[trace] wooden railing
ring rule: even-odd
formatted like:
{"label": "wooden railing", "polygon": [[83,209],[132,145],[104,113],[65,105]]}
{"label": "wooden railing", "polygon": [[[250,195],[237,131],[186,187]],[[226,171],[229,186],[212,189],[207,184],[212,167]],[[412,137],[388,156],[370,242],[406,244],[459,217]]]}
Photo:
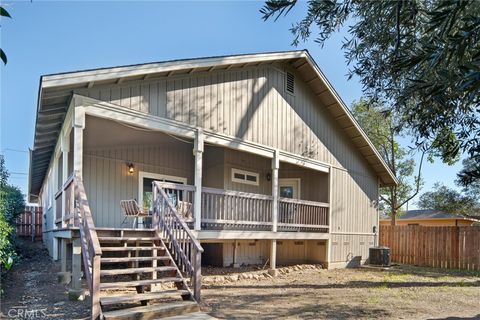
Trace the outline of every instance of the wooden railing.
{"label": "wooden railing", "polygon": [[[72,173],[60,189],[54,196],[56,203],[56,219],[55,221],[58,227],[62,227],[60,222],[63,222],[67,225],[73,225],[74,211],[74,174]],[[63,207],[63,201],[65,202]]]}
{"label": "wooden railing", "polygon": [[63,187],[54,195],[55,207],[55,224],[56,222],[57,226],[61,226],[62,218],[62,211],[63,213],[62,206],[62,201]]}
{"label": "wooden railing", "polygon": [[195,187],[186,185],[167,183],[165,182],[153,181],[153,225],[159,229],[166,244],[169,248],[170,253],[178,267],[191,279],[190,283],[193,289],[193,293],[196,300],[200,303],[201,295],[201,256],[203,249],[198,241],[188,226],[184,215],[179,213],[178,209],[182,204],[187,206],[186,213],[193,215],[193,203]]}
{"label": "wooden railing", "polygon": [[209,188],[202,188],[201,223],[208,228],[227,228],[229,229],[242,228],[270,230],[272,223],[272,215],[273,197],[265,195]]}
{"label": "wooden railing", "polygon": [[[204,187],[202,191],[201,202],[201,229],[258,230],[271,230],[272,224],[273,196]],[[295,231],[328,232],[329,228],[329,204],[320,202],[285,198],[279,198],[277,231]],[[194,200],[195,187],[181,184],[159,182],[166,192],[177,212],[187,222],[193,222],[194,214]]]}
{"label": "wooden railing", "polygon": [[87,197],[82,180],[76,173],[72,180],[74,188],[74,201],[75,205],[74,226],[79,228],[80,234],[81,248],[84,267],[84,271],[90,292],[91,302],[92,307],[91,312],[91,319],[97,319],[101,318],[100,296],[100,261],[102,253],[100,245],[95,228]]}
{"label": "wooden railing", "polygon": [[279,211],[277,227],[279,231],[300,231],[313,230],[325,232],[328,232],[329,224],[328,218],[329,216],[329,204],[325,203],[302,200],[285,198],[279,198]]}

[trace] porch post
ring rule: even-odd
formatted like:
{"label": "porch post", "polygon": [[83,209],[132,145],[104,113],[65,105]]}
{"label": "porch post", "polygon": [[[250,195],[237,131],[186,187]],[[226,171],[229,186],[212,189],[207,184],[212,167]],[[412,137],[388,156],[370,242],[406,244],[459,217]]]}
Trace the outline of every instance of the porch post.
{"label": "porch post", "polygon": [[58,274],[58,282],[63,284],[67,284],[70,283],[71,279],[71,274],[67,270],[67,239],[62,238],[59,240],[61,244],[61,251],[60,255],[61,261],[61,270]]}
{"label": "porch post", "polygon": [[64,218],[66,213],[66,197],[65,192],[63,189],[63,185],[66,181],[68,177],[68,161],[69,143],[70,141],[69,136],[67,139],[63,134],[61,138],[62,165],[62,223],[61,221],[62,227],[65,227],[65,222]]}
{"label": "porch post", "polygon": [[82,177],[83,159],[83,131],[85,127],[85,112],[83,107],[75,107],[73,121],[74,138],[73,155],[73,168],[74,172],[78,172],[79,176]]}
{"label": "porch post", "polygon": [[195,162],[194,183],[195,187],[194,204],[194,230],[201,230],[201,204],[202,182],[202,175],[204,143],[204,136],[203,131],[200,127],[196,133],[194,144],[194,148],[193,152],[195,157]]}
{"label": "porch post", "polygon": [[[272,232],[277,232],[278,214],[278,200],[279,194],[278,190],[279,186],[278,178],[279,174],[279,151],[275,150],[272,161],[272,195],[273,199],[272,210]],[[269,273],[274,276],[277,275],[276,264],[276,256],[277,240],[273,239],[271,242],[270,259],[270,268]]]}
{"label": "porch post", "polygon": [[[56,189],[58,178],[58,158],[56,153],[54,151],[54,157],[52,169],[51,178],[53,180],[49,187],[53,189],[52,192],[52,198],[53,220],[53,227],[54,229],[58,229],[57,222],[57,207],[56,202],[55,195],[58,190]],[[57,237],[53,237],[53,247],[52,254],[53,260],[57,261],[59,259],[59,255],[58,248],[60,242],[58,238]]]}
{"label": "porch post", "polygon": [[81,240],[78,236],[77,238],[73,239],[72,250],[72,271],[71,286],[69,290],[69,300],[83,300],[83,290],[81,286],[82,271],[81,270]]}
{"label": "porch post", "polygon": [[331,268],[331,261],[332,251],[331,253],[332,247],[332,236],[331,232],[332,218],[331,220],[332,212],[332,196],[333,180],[332,178],[333,170],[332,166],[330,166],[328,176],[328,200],[329,204],[328,211],[328,227],[329,225],[328,231],[327,250],[326,257],[327,261],[326,262],[326,268],[329,269]]}

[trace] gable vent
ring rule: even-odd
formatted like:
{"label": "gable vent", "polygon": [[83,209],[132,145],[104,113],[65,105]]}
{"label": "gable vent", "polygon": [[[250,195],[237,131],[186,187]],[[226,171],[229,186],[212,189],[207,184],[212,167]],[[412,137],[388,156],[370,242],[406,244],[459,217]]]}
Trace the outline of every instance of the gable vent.
{"label": "gable vent", "polygon": [[292,73],[288,72],[286,74],[285,88],[286,92],[291,93],[289,94],[294,94],[294,76]]}

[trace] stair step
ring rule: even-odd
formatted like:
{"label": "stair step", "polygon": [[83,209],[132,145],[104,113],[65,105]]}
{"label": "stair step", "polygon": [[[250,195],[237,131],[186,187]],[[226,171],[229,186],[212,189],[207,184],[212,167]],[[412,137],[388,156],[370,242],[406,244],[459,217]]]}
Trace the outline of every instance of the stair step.
{"label": "stair step", "polygon": [[101,297],[100,302],[103,306],[115,304],[128,303],[141,301],[161,299],[162,298],[178,297],[192,294],[187,290],[168,290],[164,291],[153,292],[140,294],[135,293],[123,295],[109,296]]}
{"label": "stair step", "polygon": [[155,257],[131,257],[111,258],[101,258],[101,263],[113,263],[130,262],[145,261],[164,260],[170,260],[170,256],[157,256]]}
{"label": "stair step", "polygon": [[149,232],[147,231],[153,232],[157,230],[158,229],[148,228],[143,229],[133,228],[117,228],[99,227],[98,227],[93,228],[97,231],[117,231],[136,232]]}
{"label": "stair step", "polygon": [[140,246],[138,247],[103,247],[101,248],[102,252],[106,252],[129,251],[140,251],[155,250],[153,249],[160,250],[165,250],[165,247],[161,246]]}
{"label": "stair step", "polygon": [[182,301],[166,304],[162,304],[152,305],[116,310],[103,313],[105,319],[110,320],[138,319],[147,320],[156,319],[158,318],[172,316],[199,311],[200,309],[197,303],[193,301]]}
{"label": "stair step", "polygon": [[113,275],[128,274],[143,273],[154,272],[173,271],[177,270],[177,268],[173,266],[162,266],[160,267],[149,267],[137,268],[117,269],[101,270],[100,273],[101,276]]}
{"label": "stair step", "polygon": [[101,242],[124,241],[155,241],[162,240],[162,238],[158,237],[134,237],[130,236],[124,237],[106,237],[100,236],[102,237],[98,237],[99,241]]}
{"label": "stair step", "polygon": [[130,281],[126,281],[106,282],[100,283],[100,289],[120,288],[123,287],[133,287],[147,285],[162,283],[171,282],[181,282],[184,280],[180,277],[163,277],[165,278],[154,279],[142,280]]}

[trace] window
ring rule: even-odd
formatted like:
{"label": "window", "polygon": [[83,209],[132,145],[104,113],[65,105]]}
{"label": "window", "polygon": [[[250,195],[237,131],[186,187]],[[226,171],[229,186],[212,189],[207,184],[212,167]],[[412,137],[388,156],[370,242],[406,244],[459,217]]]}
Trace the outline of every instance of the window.
{"label": "window", "polygon": [[232,168],[232,181],[234,182],[253,185],[259,186],[259,174],[257,173],[242,170],[238,169]]}
{"label": "window", "polygon": [[292,73],[288,72],[286,72],[285,79],[285,90],[287,93],[294,94],[294,76]]}

